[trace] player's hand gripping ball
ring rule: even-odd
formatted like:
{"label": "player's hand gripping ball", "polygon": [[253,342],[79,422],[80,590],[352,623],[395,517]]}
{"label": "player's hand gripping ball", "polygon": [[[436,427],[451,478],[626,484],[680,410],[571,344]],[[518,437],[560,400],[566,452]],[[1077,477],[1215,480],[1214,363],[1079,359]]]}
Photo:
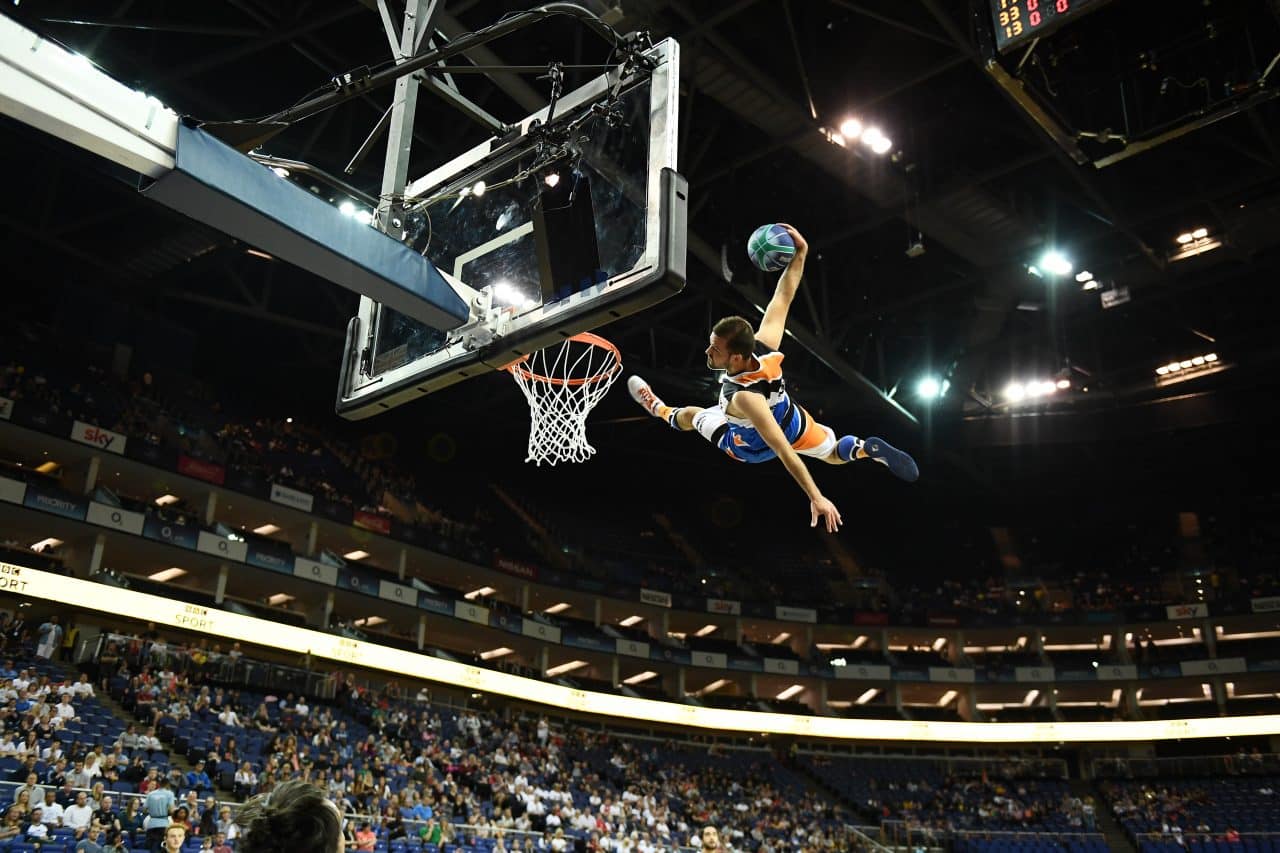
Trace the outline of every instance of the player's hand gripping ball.
{"label": "player's hand gripping ball", "polygon": [[774,272],[784,269],[794,257],[796,249],[794,241],[788,231],[778,224],[769,224],[758,227],[749,238],[747,249],[750,260],[758,268],[766,272]]}

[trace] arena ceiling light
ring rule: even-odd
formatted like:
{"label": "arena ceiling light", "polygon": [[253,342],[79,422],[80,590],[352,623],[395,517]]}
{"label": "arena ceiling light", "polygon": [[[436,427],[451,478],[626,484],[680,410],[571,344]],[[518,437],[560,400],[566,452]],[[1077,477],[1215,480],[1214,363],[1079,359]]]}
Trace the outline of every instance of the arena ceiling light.
{"label": "arena ceiling light", "polygon": [[1174,375],[1185,375],[1200,372],[1208,368],[1219,366],[1219,356],[1213,352],[1173,361],[1156,367],[1155,372],[1158,377],[1166,377]]}
{"label": "arena ceiling light", "polygon": [[158,506],[168,506],[179,502],[180,498],[171,494],[165,494],[155,498],[154,503]]}
{"label": "arena ceiling light", "polygon": [[383,617],[377,616],[371,616],[355,620],[353,624],[358,627],[372,627],[386,623],[387,620]]}
{"label": "arena ceiling light", "polygon": [[865,129],[862,133],[860,138],[863,145],[870,149],[878,155],[882,155],[888,152],[892,147],[892,142],[878,127],[872,126]]}
{"label": "arena ceiling light", "polygon": [[1022,704],[1025,707],[1030,707],[1040,696],[1040,689],[1031,689],[1024,698]]}
{"label": "arena ceiling light", "polygon": [[1058,277],[1070,275],[1073,269],[1073,264],[1062,252],[1056,249],[1052,249],[1045,252],[1041,257],[1037,265],[1039,269],[1052,276]]}
{"label": "arena ceiling light", "polygon": [[703,688],[691,695],[699,697],[716,691],[732,683],[729,679],[720,678],[710,683]]}
{"label": "arena ceiling light", "polygon": [[62,540],[52,537],[48,537],[30,545],[30,549],[34,552],[39,553],[50,548],[56,548],[64,544]]}
{"label": "arena ceiling light", "polygon": [[947,690],[937,702],[937,707],[944,707],[951,703],[958,695],[957,690]]}
{"label": "arena ceiling light", "polygon": [[860,705],[864,705],[870,702],[879,694],[880,690],[879,688],[870,688],[865,691],[855,700],[855,704]]}
{"label": "arena ceiling light", "polygon": [[848,117],[841,122],[838,129],[841,136],[848,142],[855,141],[863,134],[863,125],[861,121],[854,117]]}
{"label": "arena ceiling light", "polygon": [[785,642],[791,638],[790,632],[783,631],[771,639],[771,644],[780,644]]}
{"label": "arena ceiling light", "polygon": [[922,378],[917,383],[916,390],[917,396],[926,401],[931,401],[944,396],[950,386],[949,380],[939,378],[935,376],[930,375]]}
{"label": "arena ceiling light", "polygon": [[363,550],[358,549],[345,553],[343,557],[350,560],[357,561],[368,558],[370,554]]}
{"label": "arena ceiling light", "polygon": [[554,677],[578,670],[588,666],[588,662],[581,660],[574,660],[546,669],[546,677]]}
{"label": "arena ceiling light", "polygon": [[714,624],[707,624],[695,632],[695,636],[699,637],[703,637],[715,632],[720,627]]}
{"label": "arena ceiling light", "polygon": [[643,616],[637,615],[632,615],[619,620],[619,624],[624,627],[630,627],[645,620]]}
{"label": "arena ceiling light", "polygon": [[172,567],[157,572],[148,576],[149,580],[163,583],[177,578],[186,575],[187,571],[178,567]]}
{"label": "arena ceiling light", "polygon": [[800,693],[805,689],[804,684],[793,684],[778,693],[775,697],[778,700],[788,700]]}
{"label": "arena ceiling light", "polygon": [[268,596],[267,603],[271,606],[279,606],[294,600],[295,596],[282,592]]}
{"label": "arena ceiling light", "polygon": [[280,527],[271,523],[267,523],[253,529],[253,533],[264,536],[269,536],[279,532],[281,529]]}
{"label": "arena ceiling light", "polygon": [[654,671],[644,671],[624,679],[622,683],[629,685],[639,684],[652,679],[658,677],[658,673]]}
{"label": "arena ceiling light", "polygon": [[512,654],[514,650],[505,646],[488,650],[480,653],[480,658],[486,661]]}
{"label": "arena ceiling light", "polygon": [[471,601],[475,600],[477,598],[491,595],[497,591],[495,588],[486,585],[468,592],[464,594],[464,599]]}
{"label": "arena ceiling light", "polygon": [[1169,261],[1176,261],[1188,259],[1218,248],[1223,245],[1223,240],[1210,236],[1208,229],[1204,227],[1199,227],[1191,231],[1180,233],[1175,239],[1177,248],[1169,254]]}

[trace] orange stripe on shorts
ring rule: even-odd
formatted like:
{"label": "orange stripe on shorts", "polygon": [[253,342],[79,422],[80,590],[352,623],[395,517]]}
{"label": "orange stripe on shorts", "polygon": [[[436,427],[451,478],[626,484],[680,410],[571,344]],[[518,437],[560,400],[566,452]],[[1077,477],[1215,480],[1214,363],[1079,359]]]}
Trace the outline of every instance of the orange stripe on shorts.
{"label": "orange stripe on shorts", "polygon": [[798,451],[811,449],[819,446],[827,437],[826,429],[811,417],[807,411],[800,407],[806,420],[806,428],[791,444],[792,448]]}

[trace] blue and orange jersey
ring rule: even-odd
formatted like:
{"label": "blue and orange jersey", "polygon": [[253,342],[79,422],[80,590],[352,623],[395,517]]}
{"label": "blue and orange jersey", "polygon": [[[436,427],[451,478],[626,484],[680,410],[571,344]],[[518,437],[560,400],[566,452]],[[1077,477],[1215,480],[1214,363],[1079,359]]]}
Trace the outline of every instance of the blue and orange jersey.
{"label": "blue and orange jersey", "polygon": [[722,377],[719,398],[719,406],[725,413],[727,421],[735,427],[753,429],[749,419],[737,417],[730,414],[728,408],[733,396],[740,391],[749,391],[763,395],[775,419],[780,425],[786,421],[791,402],[786,390],[782,370],[783,353],[772,349],[757,340],[753,354],[759,367],[731,375],[727,373]]}

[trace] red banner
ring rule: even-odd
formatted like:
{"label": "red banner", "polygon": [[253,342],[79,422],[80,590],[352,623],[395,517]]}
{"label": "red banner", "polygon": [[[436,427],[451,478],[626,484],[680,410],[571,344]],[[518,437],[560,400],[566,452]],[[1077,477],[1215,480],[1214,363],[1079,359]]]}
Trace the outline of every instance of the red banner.
{"label": "red banner", "polygon": [[501,556],[494,556],[494,568],[505,573],[530,580],[536,581],[538,576],[538,570],[536,566],[520,561]]}
{"label": "red banner", "polygon": [[361,528],[386,535],[390,535],[391,531],[391,524],[390,520],[381,516],[362,511],[356,511],[354,514],[354,525]]}
{"label": "red banner", "polygon": [[179,473],[214,484],[223,485],[225,481],[226,471],[223,466],[182,455],[178,456],[177,469]]}
{"label": "red banner", "polygon": [[876,626],[883,626],[889,624],[889,620],[888,613],[882,612],[855,612],[853,618],[853,624],[857,625]]}

